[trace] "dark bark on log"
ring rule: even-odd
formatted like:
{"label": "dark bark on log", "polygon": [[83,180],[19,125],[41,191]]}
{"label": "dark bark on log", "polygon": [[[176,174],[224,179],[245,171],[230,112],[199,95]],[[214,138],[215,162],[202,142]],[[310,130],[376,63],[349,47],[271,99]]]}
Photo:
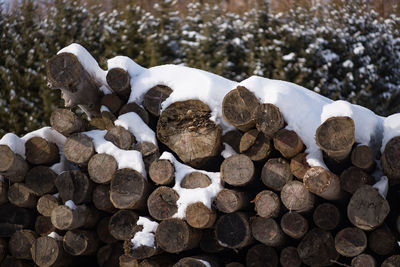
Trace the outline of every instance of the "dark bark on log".
{"label": "dark bark on log", "polygon": [[313,208],[314,204],[314,200],[315,198],[313,194],[305,187],[303,183],[294,180],[289,182],[283,186],[281,193],[281,200],[283,204],[287,209],[291,211],[304,212],[308,211]]}
{"label": "dark bark on log", "polygon": [[55,180],[55,185],[59,193],[59,196],[62,200],[64,202],[71,200],[76,204],[88,203],[91,202],[92,198],[93,183],[90,180],[84,173],[78,170],[74,170],[70,171],[64,172],[57,176]]}
{"label": "dark bark on log", "polygon": [[125,150],[129,150],[130,149],[132,144],[136,141],[135,139],[130,132],[121,126],[115,126],[113,127],[107,131],[107,133],[104,137],[104,139],[111,142],[116,146],[121,149]]}
{"label": "dark bark on log", "polygon": [[308,232],[309,226],[307,219],[300,214],[296,212],[286,212],[282,217],[280,222],[282,231],[289,236],[295,239],[299,239],[301,238]]}
{"label": "dark bark on log", "polygon": [[246,88],[242,86],[238,86],[237,88],[229,92],[224,98],[222,104],[222,111],[223,117],[227,122],[236,127],[242,131],[246,131],[254,127],[255,123],[254,112],[259,104],[258,100],[254,94]]}
{"label": "dark bark on log", "polygon": [[397,246],[396,236],[394,234],[388,227],[383,226],[374,230],[369,234],[368,241],[368,246],[370,250],[377,254],[382,256],[387,255],[394,252],[394,251]]}
{"label": "dark bark on log", "polygon": [[298,256],[297,248],[295,247],[285,247],[285,248],[281,250],[280,259],[280,263],[282,266],[283,267],[300,267],[302,263],[299,254]]}
{"label": "dark bark on log", "polygon": [[237,130],[233,130],[226,133],[222,136],[222,141],[223,143],[227,143],[229,145],[238,153],[240,152],[240,143],[243,133]]}
{"label": "dark bark on log", "polygon": [[264,134],[256,129],[252,129],[244,134],[241,139],[239,147],[240,152],[248,156],[251,160],[256,161],[260,161],[266,159],[270,153],[271,147],[270,139],[266,138]]}
{"label": "dark bark on log", "polygon": [[8,202],[8,192],[9,186],[7,182],[3,179],[1,175],[0,176],[0,206]]}
{"label": "dark bark on log", "polygon": [[51,219],[52,223],[57,229],[64,230],[73,230],[79,228],[92,228],[96,223],[99,217],[98,211],[94,207],[83,205],[78,205],[74,210],[64,205],[61,205],[52,210]]}
{"label": "dark bark on log", "polygon": [[126,254],[119,256],[119,267],[139,267],[139,262],[138,260],[133,258],[128,255],[124,255]]}
{"label": "dark bark on log", "polygon": [[215,229],[217,238],[220,244],[225,247],[237,249],[238,248],[242,248],[251,244],[254,240],[252,236],[248,217],[245,213],[238,212],[234,213],[226,214],[221,216],[216,223]]}
{"label": "dark bark on log", "polygon": [[32,211],[27,209],[18,207],[8,203],[0,206],[0,237],[10,237],[15,231],[25,229],[31,229],[33,226],[35,220],[34,215]]}
{"label": "dark bark on log", "polygon": [[304,145],[297,133],[291,130],[284,129],[280,129],[275,135],[273,139],[273,141],[275,149],[279,151],[285,158],[290,159],[297,155],[298,154],[304,149]]}
{"label": "dark bark on log", "polygon": [[220,211],[226,213],[232,213],[241,210],[246,209],[249,205],[250,201],[249,203],[248,195],[244,192],[228,189],[222,189],[217,195],[215,199],[214,200],[215,207]]}
{"label": "dark bark on log", "polygon": [[82,120],[71,111],[66,109],[57,109],[52,112],[50,119],[50,124],[52,128],[53,128],[62,134],[66,136],[68,136],[74,133],[85,131],[87,127],[83,120]]}
{"label": "dark bark on log", "polygon": [[118,95],[114,94],[106,94],[108,95],[104,95],[101,99],[101,105],[107,107],[111,113],[116,114],[118,114],[118,112],[124,103],[123,102]]}
{"label": "dark bark on log", "polygon": [[385,260],[382,264],[381,267],[395,267],[400,266],[400,255],[393,255],[386,259]]}
{"label": "dark bark on log", "polygon": [[144,96],[143,104],[147,111],[154,116],[157,117],[160,115],[161,105],[169,96],[173,91],[172,90],[172,89],[167,86],[161,85],[156,85],[147,91],[147,92]]}
{"label": "dark bark on log", "polygon": [[252,217],[250,220],[250,224],[252,236],[258,241],[268,246],[275,247],[280,247],[284,245],[285,239],[285,235],[277,222],[273,218]]}
{"label": "dark bark on log", "polygon": [[116,209],[110,200],[110,186],[108,185],[104,185],[100,184],[95,186],[93,192],[92,197],[92,201],[95,207],[99,210],[104,211],[109,213],[113,213],[117,210]]}
{"label": "dark bark on log", "polygon": [[51,221],[51,217],[43,216],[39,216],[36,218],[35,225],[35,231],[38,235],[43,236],[47,236],[52,232],[56,232],[56,228],[54,226]]}
{"label": "dark bark on log", "polygon": [[53,170],[48,167],[44,166],[38,166],[33,168],[29,171],[28,172],[25,177],[25,182],[26,186],[30,188],[37,196],[41,196],[48,193],[54,193],[56,188],[55,187],[55,180],[57,176],[57,175]]}
{"label": "dark bark on log", "polygon": [[26,160],[30,163],[34,165],[51,165],[55,163],[59,162],[60,155],[59,154],[59,150],[56,144],[48,142],[46,139],[39,137],[33,137],[25,142],[25,148]]}
{"label": "dark bark on log", "polygon": [[306,173],[311,166],[308,164],[306,159],[307,155],[306,153],[300,153],[291,159],[290,164],[290,169],[293,175],[299,179],[299,180],[303,180]]}
{"label": "dark bark on log", "polygon": [[72,107],[80,105],[88,116],[98,116],[100,113],[100,105],[101,93],[99,90],[99,86],[82,66],[75,55],[70,53],[61,53],[54,56],[48,60],[46,65],[47,75],[51,87],[61,89],[63,98],[65,102],[65,107]]}
{"label": "dark bark on log", "polygon": [[94,155],[95,151],[93,143],[91,138],[84,134],[80,133],[76,133],[68,137],[64,145],[64,153],[66,158],[70,161],[77,164],[82,165],[87,165],[91,157]]}
{"label": "dark bark on log", "polygon": [[115,172],[111,181],[110,188],[110,199],[114,206],[115,207],[121,209],[143,209],[146,204],[146,198],[149,192],[150,188],[148,183],[145,179],[140,173],[136,171],[131,169],[126,168],[124,169],[120,169]]}
{"label": "dark bark on log", "polygon": [[365,233],[361,230],[355,227],[347,227],[338,232],[335,237],[335,247],[338,253],[346,257],[354,257],[362,253],[366,249],[367,245],[367,237]]}
{"label": "dark bark on log", "polygon": [[130,241],[132,240],[128,240],[124,241],[124,247],[125,255],[126,255],[133,259],[144,259],[149,258],[162,252],[161,248],[155,247],[151,247],[142,245],[134,249],[133,246],[135,245]]}
{"label": "dark bark on log", "polygon": [[275,249],[271,247],[266,246],[262,244],[257,244],[252,247],[247,251],[246,260],[246,266],[249,267],[277,267],[279,261],[277,253]]}
{"label": "dark bark on log", "polygon": [[105,184],[110,182],[114,174],[118,167],[117,163],[114,157],[110,155],[103,153],[99,154],[97,154],[93,155],[89,161],[88,166],[88,171],[90,179],[94,182],[100,184]]}
{"label": "dark bark on log", "polygon": [[364,185],[357,190],[353,195],[350,200],[347,207],[347,215],[352,224],[363,230],[369,231],[375,229],[383,223],[387,216],[390,210],[390,207],[386,199],[381,196],[376,189],[368,185]]}
{"label": "dark bark on log", "polygon": [[14,154],[14,153],[8,146],[4,145],[0,145],[0,175],[1,175],[8,179],[12,182],[22,182],[26,173],[29,169],[29,167],[25,160],[18,154]]}
{"label": "dark bark on log", "polygon": [[248,156],[241,154],[237,154],[225,159],[221,165],[220,169],[221,175],[221,179],[228,184],[234,186],[244,186],[250,183],[254,179],[255,169],[254,164]]}
{"label": "dark bark on log", "polygon": [[24,259],[28,260],[32,259],[31,251],[30,250],[33,243],[36,239],[38,237],[36,233],[34,231],[25,229],[26,230],[21,230],[17,231],[10,237],[9,242],[9,251],[12,255],[13,256],[18,259]]}
{"label": "dark bark on log", "polygon": [[330,117],[316,129],[316,142],[319,147],[327,154],[327,156],[337,161],[341,161],[345,159],[350,153],[355,140],[354,133],[355,135],[355,128],[354,121],[349,117]]}
{"label": "dark bark on log", "polygon": [[84,230],[71,230],[67,231],[63,238],[63,247],[65,251],[69,254],[74,256],[83,255],[92,255],[96,253],[100,245],[100,241],[95,232]]}
{"label": "dark bark on log", "polygon": [[209,177],[203,173],[195,171],[188,174],[182,179],[181,184],[180,184],[182,188],[190,189],[201,188],[205,188],[211,185],[211,181]]}
{"label": "dark bark on log", "polygon": [[368,174],[361,169],[357,167],[352,166],[341,173],[340,178],[341,187],[343,190],[352,194],[360,187],[363,185],[373,185],[375,181],[374,181],[373,177]]}
{"label": "dark bark on log", "polygon": [[103,217],[97,224],[96,230],[99,238],[103,243],[109,244],[117,242],[117,238],[116,240],[111,234],[109,230],[109,222],[111,217]]}
{"label": "dark bark on log", "polygon": [[281,129],[284,127],[285,123],[284,119],[278,107],[272,104],[266,103],[259,105],[255,111],[256,126],[258,130],[264,133],[266,137],[271,138]]}
{"label": "dark bark on log", "polygon": [[153,191],[150,195],[147,200],[147,205],[149,213],[154,219],[159,220],[164,220],[172,217],[178,210],[177,201],[179,197],[178,193],[173,189],[165,186],[160,186]]}
{"label": "dark bark on log", "polygon": [[157,244],[165,251],[171,253],[178,253],[182,251],[191,249],[197,247],[200,241],[201,237],[201,231],[197,229],[190,227],[185,221],[178,219],[174,218],[170,218],[165,220],[160,223],[157,229],[155,236]]}
{"label": "dark bark on log", "polygon": [[255,198],[252,202],[253,202],[255,206],[255,210],[260,217],[268,218],[272,217],[274,218],[278,216],[280,211],[280,206],[281,206],[280,202],[279,197],[276,193],[268,190],[264,190],[257,194]]}
{"label": "dark bark on log", "polygon": [[189,204],[186,209],[186,214],[185,218],[187,222],[191,227],[196,228],[202,229],[206,228],[210,228],[213,226],[217,216],[216,215],[215,211],[214,211],[210,209],[201,202],[197,202],[195,203]]}
{"label": "dark bark on log", "polygon": [[173,183],[175,179],[175,170],[174,166],[169,160],[161,159],[157,159],[150,165],[149,172],[149,176],[152,181],[157,185],[167,185]]}
{"label": "dark bark on log", "polygon": [[318,205],[314,211],[313,216],[313,220],[316,226],[324,230],[330,231],[336,229],[334,228],[338,227],[341,220],[341,215],[339,209],[334,205],[330,203],[323,203],[319,205]]}
{"label": "dark bark on log", "polygon": [[44,216],[51,216],[51,214],[52,210],[61,204],[59,200],[59,199],[54,196],[49,194],[45,194],[38,199],[36,207],[37,211]]}
{"label": "dark bark on log", "polygon": [[158,147],[154,144],[150,142],[143,142],[141,143],[135,144],[132,149],[139,151],[142,155],[142,156],[145,166],[146,171],[148,172],[151,164],[156,160],[159,159],[160,155]]}
{"label": "dark bark on log", "polygon": [[143,121],[145,123],[148,125],[149,125],[149,121],[150,121],[148,112],[142,108],[136,103],[134,102],[130,102],[132,103],[128,103],[122,106],[119,112],[119,116],[127,113],[132,112],[136,113]]}
{"label": "dark bark on log", "polygon": [[183,162],[194,167],[203,167],[211,158],[215,157],[219,154],[221,146],[221,128],[209,119],[211,115],[211,111],[207,105],[198,100],[189,100],[174,103],[167,107],[162,113],[157,124],[157,135],[158,139],[176,153]]}
{"label": "dark bark on log", "polygon": [[330,200],[337,200],[343,198],[343,191],[341,190],[339,177],[334,174],[328,170],[327,170],[322,167],[317,166],[315,167],[311,167],[306,173],[303,180],[304,184],[309,191],[325,199]]}
{"label": "dark bark on log", "polygon": [[16,206],[26,208],[32,208],[36,207],[37,199],[36,194],[29,188],[24,184],[22,183],[15,183],[9,188],[8,193],[8,200],[13,204]]}
{"label": "dark bark on log", "polygon": [[290,166],[288,162],[282,158],[274,158],[268,160],[263,167],[261,175],[262,182],[268,187],[276,191],[281,191],[285,184],[292,180],[293,176],[290,170]]}
{"label": "dark bark on log", "polygon": [[123,253],[123,249],[122,244],[118,242],[118,243],[109,244],[102,247],[97,251],[97,262],[100,267],[120,267],[119,264],[119,257],[124,254]]}
{"label": "dark bark on log", "polygon": [[47,236],[43,236],[35,240],[31,248],[32,258],[38,266],[66,266],[71,265],[72,261],[72,256],[68,255],[64,250],[62,245],[62,241],[59,241]]}
{"label": "dark bark on log", "polygon": [[206,229],[202,231],[202,237],[199,245],[203,252],[204,251],[206,253],[218,253],[224,250],[225,248],[220,245],[216,237],[214,229]]}
{"label": "dark bark on log", "polygon": [[334,239],[331,234],[331,233],[324,230],[318,228],[314,228],[306,234],[297,247],[298,253],[303,263],[312,266],[326,266],[332,264],[332,260],[334,261],[338,259],[339,255],[336,250],[334,244]]}
{"label": "dark bark on log", "polygon": [[134,228],[139,217],[136,213],[130,210],[121,210],[117,212],[110,218],[110,219],[108,228],[110,233],[115,239],[120,240],[130,240],[133,236]]}
{"label": "dark bark on log", "polygon": [[373,150],[369,147],[365,145],[360,145],[353,149],[353,150],[351,154],[351,161],[353,165],[359,168],[368,173],[370,173],[374,170],[376,165],[375,163]]}
{"label": "dark bark on log", "polygon": [[399,136],[392,138],[386,145],[383,153],[381,157],[381,162],[383,170],[384,173],[388,176],[389,180],[391,180],[395,181],[400,180],[400,158],[399,154],[400,148],[400,136]]}
{"label": "dark bark on log", "polygon": [[[375,260],[371,255],[367,254],[361,254],[356,257],[353,258],[351,262],[351,267],[376,267],[377,265]],[[395,267],[394,265],[390,267]],[[399,263],[400,265],[400,260]],[[381,266],[383,267],[383,265]]]}
{"label": "dark bark on log", "polygon": [[108,71],[107,74],[106,78],[107,82],[111,89],[123,98],[125,99],[128,98],[131,92],[130,79],[128,72],[123,69],[119,68],[113,68]]}

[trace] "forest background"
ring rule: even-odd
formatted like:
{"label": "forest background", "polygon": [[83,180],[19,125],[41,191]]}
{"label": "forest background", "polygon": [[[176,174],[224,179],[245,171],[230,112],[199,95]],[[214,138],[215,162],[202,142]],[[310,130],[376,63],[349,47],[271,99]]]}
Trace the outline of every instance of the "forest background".
{"label": "forest background", "polygon": [[367,107],[382,116],[400,112],[400,9],[396,4],[397,0],[366,1],[324,0],[277,1],[263,0],[217,1],[195,0],[162,0],[156,1],[132,0],[106,1],[99,5],[97,1],[33,0],[0,2],[0,137],[9,131],[20,135],[49,124],[50,113],[56,108],[63,106],[58,90],[47,88],[45,65],[47,59],[56,54],[58,50],[74,42],[80,43],[97,59],[102,67],[106,69],[106,60],[118,55],[128,56],[144,67],[166,64],[178,64],[210,71],[236,81],[240,81],[254,75],[293,82],[335,100],[341,99]]}

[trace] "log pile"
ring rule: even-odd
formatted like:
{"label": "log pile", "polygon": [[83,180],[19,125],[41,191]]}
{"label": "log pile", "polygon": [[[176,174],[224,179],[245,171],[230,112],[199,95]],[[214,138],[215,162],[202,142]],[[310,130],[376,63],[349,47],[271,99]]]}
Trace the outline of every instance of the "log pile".
{"label": "log pile", "polygon": [[[257,97],[247,88],[240,86],[228,93],[221,104],[223,118],[237,130],[222,134],[222,128],[211,119],[210,108],[200,100],[178,101],[163,109],[162,104],[174,90],[161,84],[148,89],[141,103],[129,102],[131,78],[126,70],[119,68],[109,70],[106,81],[114,93],[102,95],[97,82],[72,53],[60,53],[47,62],[48,78],[52,86],[62,90],[67,107],[81,106],[91,120],[68,109],[58,109],[53,112],[50,122],[52,128],[65,137],[65,141],[61,147],[37,135],[25,141],[25,155],[17,154],[11,145],[0,144],[0,266],[213,266],[380,266],[399,266],[400,251],[397,242],[400,234],[399,193],[398,181],[400,176],[400,136],[392,138],[387,144],[379,161],[375,159],[371,147],[356,145],[354,123],[350,117],[332,117],[322,123],[315,133],[315,141],[322,151],[327,168],[308,165],[304,143],[296,132],[285,128],[285,119],[277,106],[269,103],[260,103]],[[92,130],[102,131],[104,143],[110,143],[120,151],[140,153],[145,170],[127,168],[115,154],[100,150],[94,136],[86,133]],[[131,128],[115,124],[118,117],[132,113],[156,133],[158,144],[140,141]],[[386,199],[375,189],[372,174],[376,169],[380,164],[391,185]],[[202,197],[196,198],[196,194],[209,188],[218,188],[208,202]],[[182,211],[182,189],[192,194],[192,200]],[[53,166],[64,158],[70,168],[58,173]],[[236,153],[224,158],[220,155],[224,144],[228,144]],[[170,157],[161,156],[165,151]]]}

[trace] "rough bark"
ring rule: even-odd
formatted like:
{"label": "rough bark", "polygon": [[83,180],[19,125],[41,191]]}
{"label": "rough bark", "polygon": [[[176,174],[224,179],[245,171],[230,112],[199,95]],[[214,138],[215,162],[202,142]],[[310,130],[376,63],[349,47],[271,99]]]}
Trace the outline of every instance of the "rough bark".
{"label": "rough bark", "polygon": [[57,176],[57,175],[53,170],[46,166],[37,166],[28,171],[28,172],[25,177],[25,182],[26,186],[30,188],[37,196],[41,196],[48,193],[54,193],[55,191],[55,180]]}
{"label": "rough bark", "polygon": [[290,169],[293,175],[299,179],[299,180],[303,180],[306,173],[311,166],[308,164],[306,159],[307,155],[306,153],[300,153],[291,159],[290,164]]}
{"label": "rough bark", "polygon": [[62,200],[64,202],[71,200],[76,204],[88,203],[91,202],[92,198],[93,183],[90,180],[84,173],[78,170],[68,171],[64,172],[57,176],[55,180],[55,185],[59,194],[59,196]]}
{"label": "rough bark", "polygon": [[69,266],[72,262],[72,257],[63,250],[62,241],[57,240],[47,236],[43,236],[35,240],[31,248],[32,258],[35,263],[39,266]]}
{"label": "rough bark", "polygon": [[95,207],[99,210],[104,211],[109,213],[113,213],[117,210],[115,208],[110,200],[110,189],[109,185],[105,185],[99,184],[101,185],[96,185],[93,190],[92,199],[92,201]]}
{"label": "rough bark", "polygon": [[30,250],[32,245],[38,236],[37,235],[34,231],[26,229],[17,231],[10,237],[9,242],[9,246],[8,248],[11,255],[18,259],[22,259],[31,260],[32,258],[31,252]]}
{"label": "rough bark", "polygon": [[220,169],[221,175],[221,179],[228,184],[234,186],[244,186],[251,182],[254,177],[255,169],[254,164],[248,156],[241,154],[236,154],[238,155],[233,155],[225,159],[221,165]]}
{"label": "rough bark", "polygon": [[23,183],[15,183],[9,188],[8,193],[8,200],[13,204],[16,206],[26,208],[32,208],[36,207],[37,199],[37,197],[35,193]]}
{"label": "rough bark", "polygon": [[26,160],[30,163],[34,165],[51,165],[55,163],[59,162],[60,155],[59,154],[59,150],[56,144],[48,142],[46,139],[39,137],[33,137],[25,142],[25,150]]}
{"label": "rough bark", "polygon": [[392,138],[386,145],[383,153],[381,157],[381,162],[384,173],[387,175],[390,180],[396,181],[400,180],[400,157],[399,153],[400,149],[400,136],[399,136]]}
{"label": "rough bark", "polygon": [[158,117],[160,115],[161,105],[169,96],[173,91],[170,87],[162,85],[156,85],[147,91],[147,92],[144,96],[143,104],[147,111],[154,116]]}
{"label": "rough bark", "polygon": [[72,230],[80,228],[92,228],[96,223],[99,217],[98,211],[94,207],[83,205],[79,205],[74,209],[69,208],[69,207],[64,205],[60,205],[52,210],[51,219],[52,224],[58,229],[63,230]]}

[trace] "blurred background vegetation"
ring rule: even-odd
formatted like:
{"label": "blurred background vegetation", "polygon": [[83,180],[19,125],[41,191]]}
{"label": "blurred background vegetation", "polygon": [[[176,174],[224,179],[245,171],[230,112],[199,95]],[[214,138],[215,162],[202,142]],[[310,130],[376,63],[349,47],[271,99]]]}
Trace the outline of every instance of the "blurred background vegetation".
{"label": "blurred background vegetation", "polygon": [[362,105],[381,115],[388,115],[400,111],[400,22],[399,9],[396,5],[397,0],[366,1],[322,0],[280,1],[254,0],[226,1],[184,0],[161,0],[157,1],[131,0],[106,1],[100,6],[94,1],[47,0],[43,1],[23,0],[19,1],[0,2],[0,137],[7,132],[13,132],[20,135],[49,124],[50,112],[62,104],[58,90],[50,90],[46,84],[45,64],[47,59],[56,54],[58,50],[74,42],[81,43],[105,68],[107,59],[119,55],[128,56],[144,67],[170,63],[184,65],[209,71],[233,80],[240,81],[252,75],[256,75],[293,82],[333,99],[342,99]]}

